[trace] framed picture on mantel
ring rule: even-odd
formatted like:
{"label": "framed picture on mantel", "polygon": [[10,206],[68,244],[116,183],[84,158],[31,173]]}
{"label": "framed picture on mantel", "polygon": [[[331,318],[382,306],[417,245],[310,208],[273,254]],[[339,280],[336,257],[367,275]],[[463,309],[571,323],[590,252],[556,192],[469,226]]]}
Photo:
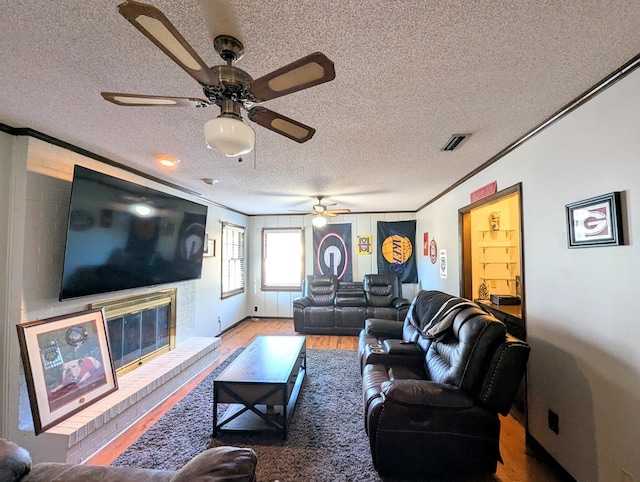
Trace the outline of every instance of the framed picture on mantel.
{"label": "framed picture on mantel", "polygon": [[36,436],[117,389],[117,380],[111,356],[103,308],[85,311],[17,325],[20,348]]}
{"label": "framed picture on mantel", "polygon": [[568,228],[568,248],[618,245],[623,244],[623,237],[621,203],[621,192],[613,192],[607,194],[572,203],[566,205],[566,213]]}

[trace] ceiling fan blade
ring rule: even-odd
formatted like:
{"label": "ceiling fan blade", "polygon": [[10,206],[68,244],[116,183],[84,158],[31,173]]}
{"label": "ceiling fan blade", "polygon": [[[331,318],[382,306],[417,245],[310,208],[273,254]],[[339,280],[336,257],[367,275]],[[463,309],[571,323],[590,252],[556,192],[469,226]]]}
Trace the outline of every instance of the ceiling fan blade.
{"label": "ceiling fan blade", "polygon": [[331,216],[335,216],[343,214],[347,214],[351,212],[349,209],[339,209],[335,210],[330,210],[325,212],[326,215]]}
{"label": "ceiling fan blade", "polygon": [[211,86],[219,86],[219,80],[183,37],[160,10],[150,5],[130,0],[128,0],[118,6],[119,13],[146,36],[150,40],[167,55],[197,81],[204,85]]}
{"label": "ceiling fan blade", "polygon": [[248,112],[249,119],[264,127],[300,143],[305,142],[312,138],[315,133],[315,129],[263,107],[259,106],[251,108]]}
{"label": "ceiling fan blade", "polygon": [[108,92],[101,92],[102,97],[106,100],[120,106],[139,106],[162,107],[203,107],[211,105],[209,101],[204,99],[180,97],[161,96]]}
{"label": "ceiling fan blade", "polygon": [[251,82],[248,88],[249,92],[255,97],[256,101],[266,101],[333,80],[335,76],[334,63],[323,54],[319,52],[315,52],[292,63],[276,70]]}

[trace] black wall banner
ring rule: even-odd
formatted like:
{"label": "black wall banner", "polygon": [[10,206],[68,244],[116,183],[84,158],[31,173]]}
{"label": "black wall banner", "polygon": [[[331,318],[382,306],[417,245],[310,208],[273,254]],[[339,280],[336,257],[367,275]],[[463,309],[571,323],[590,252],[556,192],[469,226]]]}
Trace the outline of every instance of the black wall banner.
{"label": "black wall banner", "polygon": [[329,224],[323,228],[313,228],[314,258],[313,274],[318,275],[336,275],[340,281],[352,281],[351,235],[351,223],[345,224]]}
{"label": "black wall banner", "polygon": [[418,279],[415,257],[415,244],[416,222],[414,219],[409,221],[390,222],[378,221],[377,226],[377,265],[379,274],[388,273],[396,274],[402,283],[417,283]]}

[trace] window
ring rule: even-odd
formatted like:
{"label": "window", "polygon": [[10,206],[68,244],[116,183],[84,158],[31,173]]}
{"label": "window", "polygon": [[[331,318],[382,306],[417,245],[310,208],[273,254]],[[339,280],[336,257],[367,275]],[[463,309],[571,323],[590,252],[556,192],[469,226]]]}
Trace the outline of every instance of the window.
{"label": "window", "polygon": [[262,290],[297,291],[301,290],[301,282],[304,275],[304,259],[303,255],[304,237],[304,232],[302,228],[265,228],[262,232]]}
{"label": "window", "polygon": [[222,292],[221,297],[224,298],[244,292],[245,284],[245,229],[246,228],[228,223],[222,223],[222,247],[221,251],[222,261]]}

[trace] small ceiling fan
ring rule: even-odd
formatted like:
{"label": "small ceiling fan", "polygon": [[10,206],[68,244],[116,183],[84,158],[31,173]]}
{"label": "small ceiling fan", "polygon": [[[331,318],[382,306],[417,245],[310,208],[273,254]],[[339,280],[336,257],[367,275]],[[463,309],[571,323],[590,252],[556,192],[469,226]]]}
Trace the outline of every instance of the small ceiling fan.
{"label": "small ceiling fan", "polygon": [[334,217],[343,214],[347,214],[351,212],[349,209],[328,209],[329,207],[337,205],[337,203],[322,203],[323,196],[317,196],[318,204],[313,205],[312,214],[316,216],[321,216]]}
{"label": "small ceiling fan", "polygon": [[248,152],[253,148],[256,133],[242,120],[241,109],[247,110],[249,120],[299,143],[307,142],[315,134],[315,129],[256,104],[318,85],[335,79],[334,63],[320,52],[313,53],[256,79],[243,70],[232,65],[244,55],[244,45],[237,37],[234,31],[240,31],[233,25],[218,25],[219,21],[234,24],[233,10],[226,0],[205,0],[206,17],[214,48],[226,64],[208,67],[161,11],[150,5],[131,0],[127,0],[118,6],[118,12],[201,85],[207,99],[107,92],[100,92],[105,100],[121,106],[207,107],[215,104],[220,107],[221,115],[205,123],[205,137],[209,146],[231,158]]}
{"label": "small ceiling fan", "polygon": [[[327,223],[327,217],[334,217],[343,214],[347,214],[351,212],[349,209],[328,209],[332,206],[334,206],[338,203],[322,203],[324,196],[317,196],[317,204],[313,205],[312,210],[310,214],[313,216],[312,223],[317,227],[324,227]],[[309,212],[307,211],[298,211],[301,212]]]}

